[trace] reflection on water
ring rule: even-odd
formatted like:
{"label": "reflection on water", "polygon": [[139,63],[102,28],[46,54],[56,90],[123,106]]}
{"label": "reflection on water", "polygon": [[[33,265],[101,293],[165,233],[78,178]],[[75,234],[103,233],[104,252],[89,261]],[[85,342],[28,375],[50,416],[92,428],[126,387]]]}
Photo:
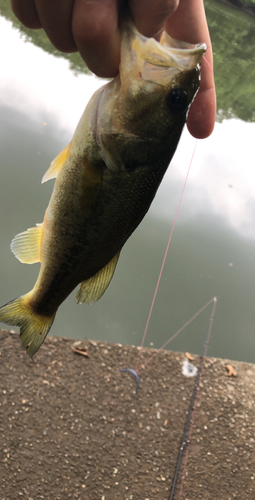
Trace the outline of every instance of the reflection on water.
{"label": "reflection on water", "polygon": [[[151,319],[146,345],[153,343],[158,348],[215,294],[219,297],[209,351],[209,355],[254,361],[255,313],[255,252],[254,169],[253,150],[254,124],[234,119],[216,125],[213,135],[205,141],[199,141]],[[69,71],[67,60],[57,59],[31,44],[22,42],[19,35],[4,18],[0,18],[0,43],[8,48],[2,59],[0,86],[0,139],[1,161],[0,202],[1,217],[0,226],[1,276],[0,305],[32,289],[38,273],[39,265],[28,266],[19,264],[9,249],[10,240],[18,233],[41,222],[53,187],[52,181],[41,186],[40,182],[51,161],[69,141],[89,96],[103,83],[94,77],[83,75],[76,77]],[[61,307],[51,333],[78,338],[87,337],[121,343],[140,344],[156,282],[189,162],[194,148],[194,141],[185,130],[178,150],[148,215],[123,249],[114,278],[107,292],[98,303],[90,307],[75,305],[75,291]],[[201,353],[210,314],[209,308],[168,347]],[[231,24],[233,10],[228,10]]]}
{"label": "reflection on water", "polygon": [[[255,123],[247,123],[240,120],[232,119],[225,121],[221,124],[216,123],[213,134],[206,140],[198,141],[197,147],[179,217],[179,222],[189,219],[191,223],[199,217],[204,214],[219,216],[223,221],[244,236],[255,239],[255,186],[254,149]],[[168,218],[169,213],[173,215],[178,202],[178,191],[176,187],[177,183],[182,186],[185,179],[188,162],[192,155],[195,141],[185,129],[182,139],[186,147],[179,147],[171,167],[167,173],[160,194],[155,201],[154,209],[159,215]],[[172,184],[174,176],[174,187]]]}
{"label": "reflection on water", "polygon": [[36,30],[32,30],[22,25],[14,15],[12,11],[10,2],[5,0],[0,0],[0,12],[3,17],[11,22],[13,27],[18,31],[22,40],[27,41],[31,41],[35,46],[40,47],[49,54],[52,54],[56,57],[60,57],[66,59],[70,68],[76,73],[90,73],[84,62],[81,57],[78,53],[67,54],[59,52],[51,43],[45,33],[43,29]]}
{"label": "reflection on water", "polygon": [[255,26],[255,17],[228,6],[223,3],[216,0],[205,0],[205,4],[213,47],[214,57],[214,66],[218,105],[218,119],[235,116],[244,120],[255,121],[255,95],[254,91],[255,69],[254,34]]}
{"label": "reflection on water", "polygon": [[[255,78],[255,60],[254,41],[255,17],[228,6],[218,0],[205,0],[205,7],[213,45],[214,54],[215,79],[217,88],[218,110],[218,121],[234,116],[247,121],[255,121],[255,94],[253,90]],[[10,3],[5,0],[0,0],[0,14],[12,23],[19,37],[26,41],[31,41],[34,46],[43,48],[44,52],[66,60],[67,64],[75,73],[90,73],[78,53],[64,54],[55,49],[45,34],[44,30],[32,30],[25,27],[17,20],[11,10]],[[47,67],[47,74],[50,74],[50,63]],[[5,39],[4,47],[8,46]],[[15,59],[9,59],[12,64]]]}

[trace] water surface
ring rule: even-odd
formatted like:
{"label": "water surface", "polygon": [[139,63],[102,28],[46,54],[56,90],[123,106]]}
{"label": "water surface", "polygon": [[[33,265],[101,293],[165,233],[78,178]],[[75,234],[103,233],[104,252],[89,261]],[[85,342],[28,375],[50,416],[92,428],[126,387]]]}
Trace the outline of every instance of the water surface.
{"label": "water surface", "polygon": [[[146,343],[159,347],[212,297],[217,295],[218,301],[208,355],[225,357],[255,362],[255,225],[254,140],[255,134],[254,107],[254,18],[210,0],[206,5],[214,44],[216,81],[218,88],[218,121],[211,137],[198,143],[150,323]],[[53,180],[41,186],[41,179],[52,160],[69,142],[81,114],[91,95],[103,82],[87,73],[79,60],[71,61],[50,50],[42,36],[22,32],[18,24],[14,27],[9,19],[11,14],[1,8],[0,27],[0,42],[2,48],[0,74],[0,131],[1,171],[0,194],[0,305],[30,290],[38,274],[39,265],[21,265],[9,250],[11,239],[18,233],[41,222],[53,188]],[[91,306],[76,306],[74,292],[59,309],[51,334],[78,338],[91,338],[113,342],[140,345],[157,279],[186,174],[196,141],[185,130],[176,154],[147,216],[122,250],[114,278],[108,290],[99,302]],[[168,347],[172,349],[201,353],[210,315],[209,307]]]}

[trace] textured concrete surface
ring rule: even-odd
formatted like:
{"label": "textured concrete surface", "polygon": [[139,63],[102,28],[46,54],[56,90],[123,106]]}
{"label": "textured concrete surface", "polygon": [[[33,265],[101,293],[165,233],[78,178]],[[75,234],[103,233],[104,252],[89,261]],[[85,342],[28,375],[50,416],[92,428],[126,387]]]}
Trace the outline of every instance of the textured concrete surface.
{"label": "textured concrete surface", "polygon": [[[32,361],[20,348],[18,335],[1,329],[0,334],[0,430],[1,434],[0,457],[0,500],[10,500],[21,498],[32,500],[42,499],[119,500],[168,500],[195,380],[183,374],[184,353],[161,351],[140,373],[140,391],[135,395],[135,377],[130,373],[119,373],[121,368],[135,368],[138,352],[138,348],[83,340],[77,347],[86,347],[89,357],[76,354],[72,351],[73,340],[49,337]],[[247,363],[207,358],[204,368],[188,451],[187,464],[182,487],[182,499],[255,500],[255,366]],[[179,498],[186,447],[184,453],[174,498]],[[155,350],[144,349],[141,356],[142,363],[148,359]],[[233,366],[237,375],[229,378],[226,364]],[[194,355],[193,365],[198,367],[200,358]]]}

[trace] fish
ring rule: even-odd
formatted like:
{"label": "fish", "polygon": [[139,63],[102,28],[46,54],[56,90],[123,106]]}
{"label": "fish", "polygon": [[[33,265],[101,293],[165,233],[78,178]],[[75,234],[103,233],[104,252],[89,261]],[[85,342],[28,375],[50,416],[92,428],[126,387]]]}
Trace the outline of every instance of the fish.
{"label": "fish", "polygon": [[58,308],[73,290],[80,284],[76,299],[76,303],[93,303],[100,299],[108,287],[113,276],[122,247],[143,219],[149,208],[177,147],[192,102],[199,88],[201,59],[206,49],[205,44],[191,44],[174,40],[164,30],[159,41],[144,36],[138,32],[130,16],[125,16],[121,26],[121,53],[119,75],[96,91],[88,103],[69,144],[52,162],[41,183],[55,178],[53,191],[42,222],[16,235],[11,244],[11,250],[20,262],[30,264],[41,262],[39,274],[33,289],[0,308],[0,321],[20,328],[20,345],[31,358],[36,353],[45,339],[53,323]]}

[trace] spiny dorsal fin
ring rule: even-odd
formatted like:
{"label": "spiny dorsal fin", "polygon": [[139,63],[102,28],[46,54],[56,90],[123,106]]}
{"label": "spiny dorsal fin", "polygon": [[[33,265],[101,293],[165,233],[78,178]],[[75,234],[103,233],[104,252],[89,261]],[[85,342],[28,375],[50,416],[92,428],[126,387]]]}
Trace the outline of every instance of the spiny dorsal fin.
{"label": "spiny dorsal fin", "polygon": [[30,228],[27,231],[17,234],[11,243],[11,249],[14,254],[19,261],[23,263],[31,264],[42,261],[40,254],[43,231],[43,224],[37,224],[36,227]]}
{"label": "spiny dorsal fin", "polygon": [[57,156],[51,163],[50,167],[44,175],[41,182],[43,183],[51,179],[56,178],[67,158],[69,153],[71,143],[69,143]]}
{"label": "spiny dorsal fin", "polygon": [[118,252],[113,258],[106,266],[93,276],[89,279],[81,283],[78,292],[76,296],[76,302],[81,304],[86,303],[90,304],[95,302],[100,299],[106,290],[109,285],[114,273],[116,267],[120,252]]}

